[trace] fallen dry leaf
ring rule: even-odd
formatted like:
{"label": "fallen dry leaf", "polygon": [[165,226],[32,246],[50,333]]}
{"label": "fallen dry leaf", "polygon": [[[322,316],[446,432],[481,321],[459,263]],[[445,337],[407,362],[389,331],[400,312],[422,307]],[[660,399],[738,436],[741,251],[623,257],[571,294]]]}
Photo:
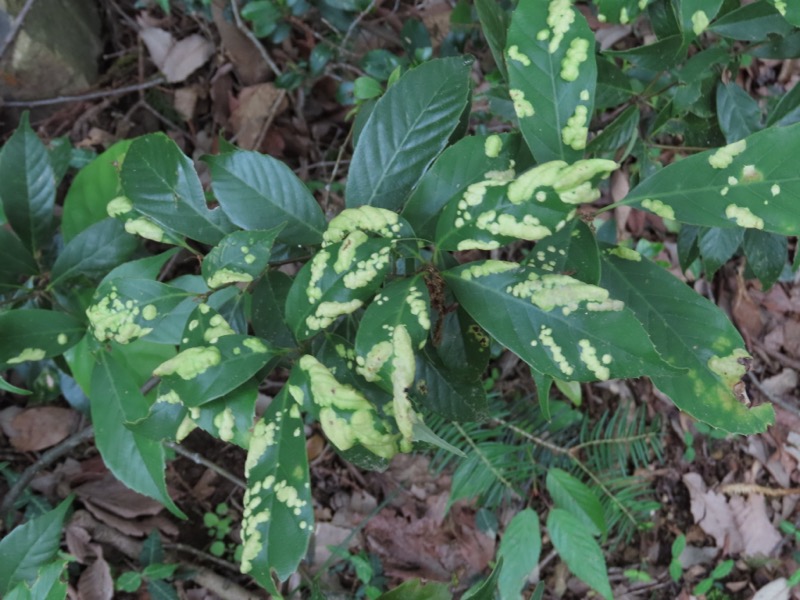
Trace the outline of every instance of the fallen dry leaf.
{"label": "fallen dry leaf", "polygon": [[78,581],[78,600],[112,600],[114,591],[112,578],[109,565],[101,555],[86,569],[81,574]]}
{"label": "fallen dry leaf", "polygon": [[263,83],[243,88],[238,96],[237,103],[231,112],[230,123],[231,127],[235,132],[238,146],[243,149],[254,150],[262,128],[269,118],[281,113],[286,107],[285,92],[280,90],[271,83]]}
{"label": "fallen dry leaf", "polygon": [[140,32],[140,37],[147,47],[151,57],[154,63],[164,75],[168,82],[173,83],[182,82],[205,63],[214,54],[214,45],[200,34],[192,34],[178,41],[168,32],[158,27],[143,27]]}
{"label": "fallen dry leaf", "polygon": [[79,420],[78,414],[71,409],[45,406],[26,409],[17,414],[11,422],[12,433],[6,432],[12,445],[15,449],[25,452],[42,450],[55,445],[62,441],[72,433]]}
{"label": "fallen dry leaf", "polygon": [[158,502],[126,487],[111,475],[107,474],[103,479],[83,484],[74,490],[79,497],[89,501],[97,506],[121,517],[130,519],[142,516],[152,516],[163,510],[163,506]]}
{"label": "fallen dry leaf", "polygon": [[759,589],[753,597],[752,600],[789,600],[790,589],[785,578],[780,578]]}
{"label": "fallen dry leaf", "polygon": [[782,540],[781,535],[773,525],[766,512],[766,502],[764,496],[757,494],[751,494],[746,497],[735,496],[730,499],[729,505],[738,529],[742,536],[744,544],[744,554],[749,557],[758,555],[769,556]]}

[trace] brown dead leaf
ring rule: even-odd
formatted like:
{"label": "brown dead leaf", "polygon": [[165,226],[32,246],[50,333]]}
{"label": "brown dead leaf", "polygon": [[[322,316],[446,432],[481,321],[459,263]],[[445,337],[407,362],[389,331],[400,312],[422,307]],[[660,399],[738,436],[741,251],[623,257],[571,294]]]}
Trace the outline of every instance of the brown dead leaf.
{"label": "brown dead leaf", "polygon": [[71,409],[46,406],[26,409],[15,416],[10,424],[14,431],[13,435],[9,435],[9,441],[17,450],[25,452],[42,450],[55,445],[64,440],[75,428],[79,420],[78,414]]}
{"label": "brown dead leaf", "polygon": [[784,578],[780,578],[759,589],[753,597],[752,600],[788,600],[790,596],[790,588],[786,579]]}
{"label": "brown dead leaf", "polygon": [[264,81],[271,71],[259,53],[252,40],[233,23],[227,14],[229,1],[225,0],[214,0],[212,4],[212,15],[223,46],[227,55],[233,64],[237,74],[244,85],[253,85]]}
{"label": "brown dead leaf", "polygon": [[168,82],[173,83],[182,82],[209,60],[214,52],[214,45],[200,34],[193,34],[177,41],[169,32],[157,27],[143,27],[140,31],[140,37],[147,47],[153,62],[164,75]]}
{"label": "brown dead leaf", "polygon": [[273,83],[263,83],[243,88],[240,93],[236,105],[231,112],[230,124],[237,137],[237,145],[241,148],[250,150],[254,149],[260,135],[262,127],[266,124],[267,120],[281,113],[286,108],[285,91],[278,89]]}
{"label": "brown dead leaf", "polygon": [[81,573],[78,582],[78,600],[111,600],[113,597],[113,581],[108,563],[104,559],[101,554],[90,566]]}
{"label": "brown dead leaf", "polygon": [[189,121],[193,118],[198,99],[199,91],[196,86],[187,86],[175,90],[173,101],[173,106],[184,121]]}
{"label": "brown dead leaf", "polygon": [[743,554],[747,556],[754,556],[758,555],[769,556],[782,540],[781,535],[773,525],[767,514],[765,498],[759,494],[751,494],[745,498],[740,496],[733,496],[728,503],[738,529],[742,536],[744,544]]}
{"label": "brown dead leaf", "polygon": [[783,327],[784,347],[787,354],[793,358],[800,359],[800,321],[793,319],[787,319],[784,323]]}
{"label": "brown dead leaf", "polygon": [[786,368],[777,374],[764,380],[761,385],[770,393],[777,396],[783,396],[788,394],[797,388],[798,384],[798,373],[792,369]]}
{"label": "brown dead leaf", "polygon": [[94,505],[124,518],[131,519],[142,516],[151,516],[159,513],[164,508],[159,502],[140,494],[126,487],[111,475],[107,474],[103,479],[83,484],[74,490],[79,497],[93,503]]}
{"label": "brown dead leaf", "polygon": [[683,476],[683,481],[690,494],[690,510],[695,521],[706,533],[714,538],[717,546],[732,554],[739,554],[744,548],[744,542],[732,514],[725,495],[708,490],[700,475],[695,473],[688,473]]}

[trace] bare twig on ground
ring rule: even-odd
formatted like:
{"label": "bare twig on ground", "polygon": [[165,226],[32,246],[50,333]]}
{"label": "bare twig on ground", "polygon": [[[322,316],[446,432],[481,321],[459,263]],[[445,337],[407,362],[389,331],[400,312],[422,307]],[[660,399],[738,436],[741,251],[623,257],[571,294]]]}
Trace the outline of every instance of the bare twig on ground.
{"label": "bare twig on ground", "polygon": [[193,461],[206,467],[235,484],[243,489],[247,488],[246,482],[242,480],[223,468],[200,455],[185,449],[178,444],[170,441],[163,441],[164,445],[179,454]]}
{"label": "bare twig on ground", "polygon": [[2,101],[2,105],[6,107],[36,107],[106,98],[110,96],[121,95],[129,93],[142,91],[165,83],[165,79],[159,76],[158,78],[138,84],[76,95],[64,96],[58,96],[53,98],[34,100],[10,100]]}
{"label": "bare twig on ground", "polygon": [[14,40],[19,32],[23,24],[28,12],[29,12],[36,0],[27,0],[20,11],[15,18],[10,30],[4,39],[0,43],[0,58],[2,58],[5,52]]}

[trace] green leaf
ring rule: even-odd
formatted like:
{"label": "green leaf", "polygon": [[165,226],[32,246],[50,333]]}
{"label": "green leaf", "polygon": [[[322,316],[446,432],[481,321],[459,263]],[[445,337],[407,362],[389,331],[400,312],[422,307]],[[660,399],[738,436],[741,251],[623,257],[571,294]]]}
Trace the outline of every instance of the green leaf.
{"label": "green leaf", "polygon": [[138,558],[140,563],[144,566],[156,563],[161,563],[164,559],[164,554],[159,531],[154,528],[144,541]]}
{"label": "green leaf", "polygon": [[656,72],[669,69],[682,60],[686,52],[683,35],[674,35],[645,46],[638,46],[628,50],[620,51],[606,51],[604,54],[610,57],[616,57],[625,59],[642,69]]}
{"label": "green leaf", "polygon": [[0,263],[0,293],[16,289],[22,285],[23,278],[37,274],[39,270],[34,258],[16,235],[5,227],[0,227],[0,246],[3,250],[3,259]]}
{"label": "green leaf", "polygon": [[543,2],[539,0],[521,0],[512,16],[506,44],[505,54],[509,78],[509,90],[522,133],[538,163],[558,159],[572,162],[583,155],[587,140],[589,122],[592,115],[597,73],[594,36],[582,14],[566,2]]}
{"label": "green leaf", "polygon": [[155,499],[163,504],[174,514],[182,518],[187,518],[174,503],[167,492],[164,475],[165,465],[164,449],[160,443],[128,429],[124,423],[146,415],[148,404],[131,372],[116,359],[113,353],[102,351],[96,356],[97,363],[92,374],[90,401],[92,421],[95,429],[95,442],[107,467],[119,480],[132,490]]}
{"label": "green leaf", "polygon": [[291,347],[295,344],[293,335],[286,324],[285,312],[286,300],[293,280],[287,275],[279,271],[270,271],[255,284],[252,293],[252,326],[256,335],[266,340],[274,347]]}
{"label": "green leaf", "polygon": [[153,600],[179,600],[179,597],[174,587],[167,582],[159,580],[152,580],[147,582],[147,589],[150,596]]}
{"label": "green leaf", "polygon": [[563,470],[556,468],[552,468],[547,471],[546,482],[546,487],[552,498],[556,508],[563,509],[572,514],[582,525],[585,530],[592,535],[605,535],[607,531],[607,526],[602,506],[596,494],[582,482]]}
{"label": "green leaf", "polygon": [[51,244],[54,227],[53,214],[56,192],[55,176],[49,158],[47,150],[29,124],[28,114],[24,113],[18,127],[3,147],[3,151],[0,155],[0,199],[8,222],[27,249],[36,256]]}
{"label": "green leaf", "polygon": [[275,354],[260,338],[236,334],[223,317],[206,304],[200,304],[192,313],[184,331],[180,352],[154,369],[153,375],[161,378],[187,407],[196,407],[229,393],[253,377]]}
{"label": "green leaf", "polygon": [[600,156],[607,153],[614,153],[621,147],[629,144],[632,138],[637,135],[638,129],[640,122],[640,112],[637,106],[629,106],[610,123],[596,136],[589,143],[587,147],[587,152],[593,156]]}
{"label": "green leaf", "polygon": [[543,270],[555,273],[565,273],[583,282],[595,285],[600,281],[600,255],[595,236],[589,226],[580,219],[572,219],[561,230],[539,241],[532,251],[528,255],[527,264],[538,267]]}
{"label": "green leaf", "polygon": [[5,594],[11,590],[20,582],[32,583],[38,577],[40,569],[54,559],[58,551],[65,515],[73,499],[71,495],[59,504],[55,509],[30,520],[14,529],[0,541],[0,593]]}
{"label": "green leaf", "polygon": [[0,378],[0,390],[20,395],[30,395],[33,393],[31,391],[17,387],[11,384],[1,377]]}
{"label": "green leaf", "polygon": [[86,329],[78,320],[64,313],[41,309],[17,309],[0,313],[0,367],[6,368],[27,361],[38,361],[60,355],[80,340]]}
{"label": "green leaf", "polygon": [[772,0],[776,7],[780,6],[779,11],[786,20],[788,22],[796,27],[800,27],[800,4],[778,0]]}
{"label": "green leaf", "polygon": [[151,563],[144,568],[141,574],[146,578],[153,580],[165,579],[172,576],[179,566],[178,564]]}
{"label": "green leaf", "polygon": [[482,421],[488,417],[488,401],[481,381],[474,377],[465,377],[463,373],[446,367],[438,356],[427,349],[424,353],[417,355],[416,368],[416,379],[411,392],[420,405],[433,410],[450,420],[464,422]]}
{"label": "green leaf", "polygon": [[122,278],[106,279],[97,289],[92,304],[87,311],[92,332],[99,341],[112,340],[124,344],[162,328],[173,310],[191,294],[179,288],[156,281],[128,277]]}
{"label": "green leaf", "polygon": [[[462,595],[462,600],[494,600],[497,598],[499,577],[503,566],[503,557],[499,558],[490,575],[487,579],[474,585]],[[501,595],[500,598],[507,598]]]}
{"label": "green leaf", "polygon": [[303,424],[298,405],[285,387],[274,399],[254,428],[245,465],[247,484],[244,500],[244,518],[242,525],[243,552],[241,562],[241,572],[250,574],[269,591],[275,588],[272,578],[273,571],[282,582],[295,572],[305,554],[315,525]]}
{"label": "green leaf", "polygon": [[776,34],[780,36],[785,36],[792,31],[792,27],[770,3],[765,0],[760,1],[745,5],[724,15],[707,29],[723,37],[746,41],[759,41],[766,40],[769,34]]}
{"label": "green leaf", "polygon": [[661,216],[687,223],[712,227],[750,227],[787,235],[800,235],[800,222],[796,217],[797,208],[795,198],[800,196],[800,178],[792,157],[800,151],[800,124],[765,130],[722,148],[697,154],[667,166],[642,182],[622,202],[641,207]]}
{"label": "green leaf", "polygon": [[[125,156],[120,175],[121,185],[124,194],[133,203],[134,211],[143,215],[152,223],[164,231],[193,239],[206,244],[215,244],[234,228],[220,209],[209,210],[205,196],[191,159],[187,157],[169,137],[161,133],[154,133],[135,139],[131,144]],[[126,230],[132,231],[130,218],[126,223]]]}
{"label": "green leaf", "polygon": [[773,420],[772,405],[762,405],[748,410],[737,397],[741,377],[746,373],[746,366],[740,362],[748,356],[741,337],[722,311],[665,270],[646,259],[628,260],[613,255],[603,254],[602,285],[624,301],[646,327],[657,350],[673,366],[687,370],[683,375],[671,376],[663,374],[651,375],[654,384],[680,408],[699,420],[732,433],[750,434],[764,431]]}
{"label": "green leaf", "polygon": [[225,154],[203,157],[210,167],[215,195],[221,206],[233,223],[246,230],[269,230],[284,222],[284,227],[277,236],[278,240],[294,244],[311,245],[320,243],[325,220],[321,209],[307,188],[285,164],[271,157],[250,151],[237,150]]}
{"label": "green leaf", "polygon": [[136,592],[141,587],[142,581],[142,577],[138,572],[132,571],[121,573],[115,582],[115,590],[131,593]]}
{"label": "green leaf", "polygon": [[286,300],[286,321],[298,340],[306,339],[331,325],[338,317],[352,313],[363,305],[373,294],[381,284],[390,267],[392,241],[385,239],[369,239],[355,236],[356,232],[343,241],[326,247],[318,252],[312,260],[308,261],[296,276]]}
{"label": "green leaf", "polygon": [[401,214],[411,225],[418,237],[427,240],[433,240],[436,232],[436,222],[442,209],[452,198],[462,196],[469,186],[489,178],[492,173],[508,172],[509,177],[514,177],[514,168],[528,166],[520,163],[521,136],[514,134],[494,134],[490,135],[465,137],[446,149],[436,160],[419,182],[409,198]]}
{"label": "green leaf", "polygon": [[748,266],[759,280],[765,290],[769,289],[779,278],[787,262],[788,254],[788,241],[786,236],[765,232],[748,228],[745,232],[742,246],[746,257]]}
{"label": "green leaf", "polygon": [[542,545],[539,519],[537,513],[527,507],[515,515],[506,528],[498,550],[498,559],[503,561],[500,571],[498,587],[501,598],[511,600],[521,598],[521,592],[529,575],[538,563]]}
{"label": "green leaf", "polygon": [[347,208],[368,205],[394,210],[400,209],[411,191],[431,162],[443,149],[451,133],[455,130],[467,101],[469,92],[469,76],[472,60],[462,56],[428,61],[406,73],[377,102],[359,136],[351,162],[345,195]]}
{"label": "green leaf", "polygon": [[782,126],[790,125],[800,121],[800,87],[795,85],[792,89],[782,95],[779,101],[770,112],[767,118],[766,125],[768,127],[775,125]]}
{"label": "green leaf", "polygon": [[555,508],[550,511],[547,520],[547,529],[554,547],[574,575],[587,584],[607,600],[613,600],[612,593],[608,578],[606,563],[601,549],[598,543],[586,529],[584,523],[569,512],[563,509]]}
{"label": "green leaf", "polygon": [[736,142],[760,130],[761,126],[761,112],[756,100],[735,83],[724,84],[720,83],[717,88],[716,100],[719,123],[728,143]]}
{"label": "green leaf", "polygon": [[506,38],[509,21],[508,13],[494,0],[475,0],[475,6],[484,36],[488,44],[496,65],[503,78],[507,80],[508,76],[503,52],[506,46]]}
{"label": "green leaf", "polygon": [[226,284],[237,283],[250,283],[262,274],[268,267],[272,245],[283,226],[280,226],[268,231],[240,231],[229,234],[207,254],[202,264],[202,274],[209,288],[214,289]]}
{"label": "green leaf", "polygon": [[703,33],[716,16],[723,4],[723,0],[680,0],[679,5],[679,16],[682,29],[687,40],[691,40]]}
{"label": "green leaf", "polygon": [[108,217],[106,207],[109,202],[120,194],[121,187],[119,174],[120,166],[132,140],[122,140],[117,142],[79,171],[73,180],[65,197],[61,225],[61,229],[65,242],[68,242],[87,227]]}
{"label": "green leaf", "polygon": [[491,341],[489,337],[477,323],[460,307],[455,311],[450,311],[439,317],[441,321],[439,342],[433,349],[429,348],[428,352],[434,353],[449,372],[458,373],[461,379],[467,381],[480,379],[487,367],[490,356]]}
{"label": "green leaf", "polygon": [[193,419],[197,425],[215,437],[223,441],[232,443],[247,449],[250,439],[250,431],[254,419],[256,402],[258,398],[258,384],[252,379],[222,397],[199,406],[199,414]]}
{"label": "green leaf", "polygon": [[596,0],[596,4],[598,9],[598,19],[602,22],[629,24],[639,14],[646,3],[639,2],[639,0]]}
{"label": "green leaf", "polygon": [[705,273],[707,278],[711,279],[716,271],[730,259],[738,249],[743,239],[745,230],[741,229],[733,229],[711,228],[702,233],[699,240],[698,245],[703,261]]}
{"label": "green leaf", "polygon": [[623,303],[610,297],[605,289],[580,282],[566,275],[555,275],[530,267],[520,267],[515,263],[500,261],[480,261],[442,273],[460,303],[491,336],[510,349],[537,371],[556,378],[577,381],[589,381],[638,376],[649,373],[675,373],[660,358],[653,347],[645,330]]}
{"label": "green leaf", "polygon": [[394,589],[379,596],[377,600],[452,600],[452,596],[446,583],[428,583],[424,584],[418,579],[412,579],[406,581]]}
{"label": "green leaf", "polygon": [[52,268],[50,285],[55,286],[81,275],[94,280],[99,280],[113,268],[129,259],[138,246],[138,240],[133,236],[125,232],[122,223],[113,219],[105,219],[89,226],[74,237],[61,252]]}

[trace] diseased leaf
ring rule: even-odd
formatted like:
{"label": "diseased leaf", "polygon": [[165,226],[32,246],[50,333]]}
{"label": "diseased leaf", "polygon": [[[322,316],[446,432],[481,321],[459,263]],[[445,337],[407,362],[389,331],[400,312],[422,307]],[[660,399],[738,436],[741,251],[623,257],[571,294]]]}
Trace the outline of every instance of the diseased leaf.
{"label": "diseased leaf", "polygon": [[144,236],[160,242],[158,232],[183,236],[208,244],[217,244],[224,235],[234,229],[227,217],[220,209],[210,210],[207,205],[205,195],[191,159],[186,156],[171,139],[162,133],[154,133],[135,139],[127,150],[121,170],[120,176],[122,191],[133,206],[133,212],[145,216],[126,219],[126,231],[133,233],[148,233]]}
{"label": "diseased leaf", "polygon": [[603,288],[583,283],[566,275],[556,275],[530,267],[521,267],[514,263],[490,260],[472,263],[443,272],[443,276],[461,304],[490,335],[517,354],[535,370],[556,378],[574,381],[591,381],[622,377],[636,377],[646,373],[675,373],[656,353],[645,330],[623,302],[614,298]]}
{"label": "diseased leaf", "polygon": [[613,596],[609,582],[606,564],[601,548],[597,542],[586,529],[583,522],[564,509],[554,508],[549,512],[547,520],[547,528],[553,545],[572,573],[591,587],[607,600],[612,600]]}
{"label": "diseased leaf", "polygon": [[800,150],[800,124],[762,131],[724,147],[694,155],[665,167],[641,183],[624,199],[623,203],[641,207],[660,216],[696,225],[723,227],[749,227],[786,235],[800,235],[800,222],[797,218],[796,198],[800,195],[800,176],[793,158]]}
{"label": "diseased leaf", "polygon": [[255,411],[255,405],[258,398],[258,384],[252,379],[222,397],[199,406],[199,415],[193,419],[197,425],[215,437],[225,442],[230,442],[244,448],[248,448]]}
{"label": "diseased leaf", "polygon": [[449,200],[464,193],[470,185],[491,178],[490,174],[505,172],[512,178],[518,168],[528,166],[519,160],[520,148],[522,141],[521,136],[513,134],[494,135],[465,137],[447,148],[424,175],[412,193],[401,214],[410,223],[418,237],[427,240],[433,240],[436,232],[436,222],[442,209]]}
{"label": "diseased leaf", "polygon": [[0,313],[0,367],[7,368],[28,361],[38,361],[60,355],[79,341],[86,331],[85,326],[72,316],[56,311],[40,309],[17,309]]}
{"label": "diseased leaf", "polygon": [[8,223],[25,246],[35,257],[51,244],[54,227],[53,212],[56,195],[56,181],[47,150],[29,124],[28,114],[24,113],[18,127],[3,147],[3,151],[0,155],[0,198]]}
{"label": "diseased leaf", "polygon": [[92,374],[90,401],[92,421],[95,429],[95,442],[107,467],[123,483],[131,489],[159,501],[174,514],[182,518],[187,518],[174,503],[167,492],[164,473],[166,467],[164,449],[160,443],[128,429],[124,423],[146,416],[148,403],[141,394],[140,387],[129,370],[116,359],[112,353],[101,351],[96,355],[97,363]]}
{"label": "diseased leaf", "polygon": [[272,245],[283,226],[280,226],[268,231],[242,231],[229,234],[207,254],[202,265],[202,274],[209,288],[214,289],[230,283],[250,283],[263,273],[268,267]]}
{"label": "diseased leaf", "polygon": [[108,217],[106,206],[111,200],[120,195],[121,187],[119,173],[122,160],[133,140],[121,140],[96,157],[90,164],[80,170],[73,180],[65,197],[61,225],[61,229],[65,242],[68,242],[87,227]]}
{"label": "diseased leaf", "polygon": [[723,0],[680,0],[679,5],[679,15],[681,27],[687,40],[691,40],[703,33],[714,19],[722,6]]}
{"label": "diseased leaf", "polygon": [[310,486],[303,422],[297,402],[287,386],[275,397],[263,416],[254,427],[245,464],[247,488],[243,502],[242,543],[241,571],[252,576],[271,593],[277,594],[272,577],[273,571],[282,582],[294,573],[305,554],[314,525],[314,514]]}
{"label": "diseased leaf", "polygon": [[481,379],[475,378],[465,378],[463,373],[449,369],[443,364],[439,356],[428,350],[417,355],[416,380],[411,392],[420,405],[433,410],[450,420],[457,421],[482,421],[488,417],[488,403]]}
{"label": "diseased leaf", "polygon": [[113,219],[105,219],[87,227],[75,236],[60,253],[51,271],[51,287],[79,276],[84,276],[90,279],[99,280],[113,268],[124,262],[131,256],[138,246],[138,240],[133,236],[125,232],[122,223]]}
{"label": "diseased leaf", "polygon": [[588,125],[592,115],[597,73],[595,57],[595,38],[582,14],[569,2],[561,1],[521,0],[513,14],[506,43],[505,54],[509,80],[509,90],[521,131],[538,163],[558,159],[570,162],[582,157],[587,141]]}
{"label": "diseased leaf", "polygon": [[351,162],[345,195],[347,208],[368,205],[398,211],[433,159],[443,150],[449,136],[457,126],[469,95],[469,75],[472,60],[461,56],[428,61],[406,73],[377,102],[359,136]]}
{"label": "diseased leaf", "polygon": [[306,186],[285,164],[271,157],[250,151],[237,150],[219,155],[203,157],[211,169],[214,193],[221,206],[233,223],[246,230],[269,230],[283,223],[284,227],[277,236],[278,240],[295,244],[308,245],[320,243],[325,221],[322,211]]}
{"label": "diseased leaf", "polygon": [[511,600],[521,598],[521,591],[529,575],[538,563],[542,545],[539,518],[535,511],[528,508],[516,514],[505,529],[498,551],[498,559],[503,561],[499,569],[498,589],[501,598]]}
{"label": "diseased leaf", "polygon": [[71,495],[59,504],[55,509],[32,519],[14,529],[0,541],[0,592],[4,595],[12,590],[18,583],[25,582],[31,584],[41,576],[40,570],[53,560],[58,552],[64,519],[73,499]]}
{"label": "diseased leaf", "polygon": [[654,384],[680,408],[699,420],[732,433],[749,434],[763,432],[774,419],[772,405],[762,405],[748,409],[741,401],[747,396],[739,379],[745,375],[747,353],[740,335],[721,310],[665,270],[646,259],[632,260],[604,252],[601,284],[626,303],[646,328],[659,352],[670,365],[686,370],[683,375],[651,374]]}
{"label": "diseased leaf", "polygon": [[708,28],[712,32],[724,37],[736,40],[757,41],[766,40],[769,34],[776,34],[783,37],[792,31],[792,27],[770,3],[765,0],[761,0],[750,4],[744,5],[739,8],[727,13]]}
{"label": "diseased leaf", "polygon": [[596,239],[588,225],[579,219],[572,219],[562,229],[552,235],[540,240],[528,256],[526,263],[549,272],[567,274],[583,282],[595,285],[600,281],[600,258]]}
{"label": "diseased leaf", "polygon": [[491,352],[491,341],[489,337],[477,323],[460,307],[455,311],[450,311],[439,317],[441,321],[439,343],[427,351],[435,354],[448,371],[459,374],[460,379],[467,381],[480,379],[487,367]]}

